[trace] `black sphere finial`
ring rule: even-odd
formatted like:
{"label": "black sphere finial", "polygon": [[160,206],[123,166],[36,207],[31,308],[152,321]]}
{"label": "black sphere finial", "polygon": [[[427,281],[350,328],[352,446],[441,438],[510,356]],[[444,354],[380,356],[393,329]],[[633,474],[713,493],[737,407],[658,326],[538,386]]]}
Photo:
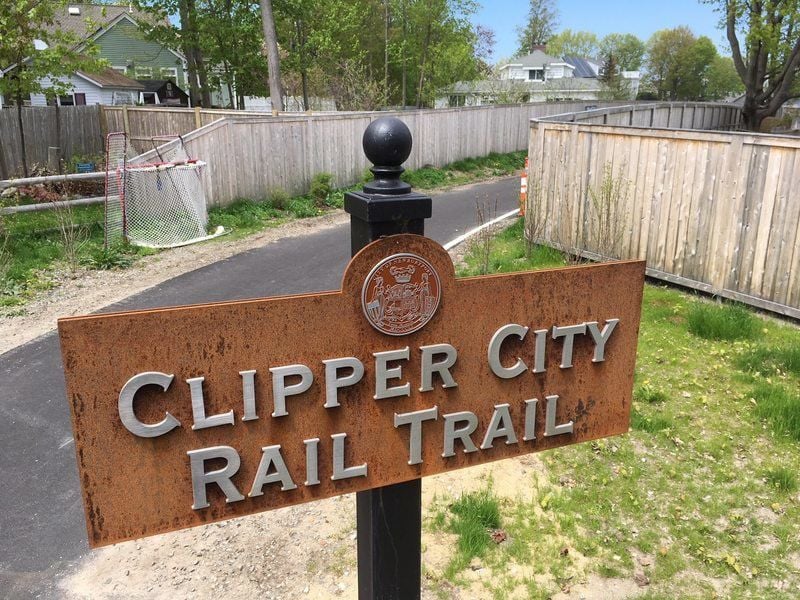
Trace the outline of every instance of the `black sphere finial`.
{"label": "black sphere finial", "polygon": [[385,166],[401,166],[410,155],[412,144],[411,132],[405,123],[396,117],[381,117],[372,122],[364,132],[362,143],[365,154],[374,165]]}
{"label": "black sphere finial", "polygon": [[376,194],[396,195],[410,192],[410,185],[399,179],[404,170],[401,165],[406,161],[410,154],[412,147],[412,137],[408,126],[401,120],[395,117],[381,117],[370,123],[363,135],[362,144],[365,155],[374,166],[370,168],[376,179],[364,186],[364,192]]}

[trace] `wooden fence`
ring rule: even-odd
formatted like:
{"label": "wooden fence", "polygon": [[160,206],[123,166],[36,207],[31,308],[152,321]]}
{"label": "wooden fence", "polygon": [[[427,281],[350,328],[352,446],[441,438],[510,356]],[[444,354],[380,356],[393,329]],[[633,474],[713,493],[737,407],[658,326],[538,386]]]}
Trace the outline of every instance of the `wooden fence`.
{"label": "wooden fence", "polygon": [[655,128],[713,130],[739,130],[742,126],[741,107],[727,103],[684,103],[660,102],[648,104],[635,104],[623,106],[613,106],[546,117],[540,120],[563,122],[578,122],[592,124],[631,126]]}
{"label": "wooden fence", "polygon": [[[783,136],[590,124],[563,118],[561,122],[539,120],[531,123],[529,190],[527,225],[537,238],[573,252],[647,260],[649,275],[784,314],[800,319],[800,185],[800,139]],[[708,115],[691,117],[691,123],[705,122]],[[663,122],[678,122],[674,114]]]}
{"label": "wooden fence", "polygon": [[[382,116],[397,116],[407,123],[415,142],[406,168],[417,168],[427,165],[440,166],[463,158],[523,150],[527,147],[530,118],[584,109],[585,102],[575,103],[546,103],[395,112],[341,113],[319,115],[257,116],[226,116],[186,135],[184,141],[189,154],[209,163],[205,173],[206,191],[209,204],[225,205],[239,198],[264,198],[272,189],[281,189],[292,194],[306,193],[314,175],[321,172],[332,173],[336,186],[346,186],[358,182],[370,165],[363,153],[361,140],[364,131],[371,121]],[[144,161],[156,158],[152,150],[138,159]]]}
{"label": "wooden fence", "polygon": [[[52,107],[24,107],[22,113],[23,127],[26,143],[26,150],[28,166],[48,163],[48,147],[61,147],[61,157],[68,159],[75,155],[89,155],[102,154],[105,146],[100,121],[100,106]],[[22,173],[22,156],[17,112],[15,108],[0,109],[0,181]]]}

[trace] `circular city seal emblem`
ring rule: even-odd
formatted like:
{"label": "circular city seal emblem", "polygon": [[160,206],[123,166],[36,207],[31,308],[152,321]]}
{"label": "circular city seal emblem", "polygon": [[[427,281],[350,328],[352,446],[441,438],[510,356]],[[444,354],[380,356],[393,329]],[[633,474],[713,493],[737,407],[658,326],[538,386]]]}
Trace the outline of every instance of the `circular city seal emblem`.
{"label": "circular city seal emblem", "polygon": [[365,316],[371,325],[383,333],[396,336],[405,335],[419,330],[431,319],[438,307],[441,299],[441,289],[439,277],[432,265],[424,259],[414,254],[404,253],[389,256],[378,263],[371,271],[367,277],[362,290],[362,305]]}

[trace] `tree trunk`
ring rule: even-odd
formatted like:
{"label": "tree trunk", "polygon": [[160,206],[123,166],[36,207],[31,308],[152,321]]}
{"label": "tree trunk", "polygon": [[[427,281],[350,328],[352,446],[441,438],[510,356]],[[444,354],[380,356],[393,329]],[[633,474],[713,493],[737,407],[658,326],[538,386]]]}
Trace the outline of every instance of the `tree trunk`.
{"label": "tree trunk", "polygon": [[189,27],[192,21],[189,15],[189,2],[186,0],[181,0],[179,7],[179,16],[181,21],[182,47],[184,55],[186,59],[189,83],[189,94],[192,106],[196,107],[201,105],[200,91],[198,88],[198,76]]}
{"label": "tree trunk", "polygon": [[212,106],[211,93],[209,88],[207,70],[201,50],[200,51],[196,46],[194,50],[195,56],[195,61],[199,82],[201,100],[203,107],[208,108]]}
{"label": "tree trunk", "polygon": [[402,7],[403,12],[402,16],[403,22],[402,58],[402,68],[401,89],[402,105],[404,109],[407,102],[407,61],[406,57],[407,29],[407,11],[406,13],[407,6],[405,0],[404,0]]}
{"label": "tree trunk", "polygon": [[268,61],[270,98],[274,114],[283,109],[283,96],[280,78],[280,58],[278,50],[277,40],[271,0],[260,0],[262,15],[262,21]]}
{"label": "tree trunk", "polygon": [[429,21],[427,26],[426,33],[423,45],[420,65],[419,84],[418,82],[416,104],[417,108],[422,108],[422,95],[424,80],[427,55],[429,45],[432,32],[432,23]]}
{"label": "tree trunk", "polygon": [[25,135],[24,131],[22,114],[23,110],[23,98],[21,92],[16,93],[17,115],[18,125],[19,129],[20,141],[21,158],[23,170],[23,177],[29,177],[29,172],[27,160]]}
{"label": "tree trunk", "polygon": [[56,146],[58,149],[58,174],[63,174],[63,162],[62,160],[63,156],[62,145],[60,104],[57,98],[56,100],[55,107],[56,133]]}
{"label": "tree trunk", "polygon": [[384,36],[384,106],[388,106],[389,102],[389,33],[390,29],[389,20],[389,0],[384,0],[384,17],[385,21]]}

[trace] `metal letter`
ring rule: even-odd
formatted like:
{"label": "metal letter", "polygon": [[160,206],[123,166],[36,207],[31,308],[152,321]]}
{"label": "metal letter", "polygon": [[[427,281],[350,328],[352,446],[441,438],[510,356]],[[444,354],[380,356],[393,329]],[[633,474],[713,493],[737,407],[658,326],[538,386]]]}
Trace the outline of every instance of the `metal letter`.
{"label": "metal letter", "polygon": [[[225,495],[227,504],[244,500],[244,496],[240,493],[231,480],[240,468],[240,457],[234,448],[227,446],[216,446],[187,452],[190,458],[190,463],[194,502],[191,509],[196,510],[209,507],[205,488],[212,483],[216,483]],[[223,468],[205,473],[205,461],[222,458],[227,462]]]}
{"label": "metal letter", "polygon": [[556,418],[558,395],[552,395],[550,396],[546,396],[547,404],[546,409],[545,436],[552,436],[571,433],[573,432],[573,421],[570,420],[569,422],[556,426],[555,422]]}
{"label": "metal letter", "polygon": [[255,386],[254,379],[256,372],[255,370],[247,370],[238,372],[242,378],[244,414],[241,421],[257,420],[258,418],[255,406]]}
{"label": "metal letter", "polygon": [[[364,374],[364,365],[359,359],[352,357],[346,357],[337,359],[323,360],[325,368],[326,395],[325,408],[334,408],[340,406],[337,395],[337,390],[340,388],[353,385],[359,382],[362,378]],[[338,369],[351,368],[352,372],[349,376],[337,377]]]}
{"label": "metal letter", "polygon": [[387,380],[392,379],[399,379],[402,375],[402,366],[387,368],[388,361],[409,360],[409,346],[402,349],[372,353],[375,358],[376,380],[375,384],[376,388],[374,399],[383,399],[401,396],[410,396],[410,383],[406,383],[402,385],[386,388]]}
{"label": "metal letter", "polygon": [[233,410],[223,413],[206,417],[202,385],[204,381],[204,377],[189,378],[186,381],[190,388],[193,417],[194,423],[191,430],[198,430],[223,425],[234,425],[234,415]]}
{"label": "metal letter", "polygon": [[499,377],[505,379],[511,379],[521,374],[527,370],[526,365],[519,357],[513,366],[508,368],[502,366],[500,362],[500,353],[501,347],[506,338],[515,335],[522,341],[530,328],[515,324],[507,324],[498,329],[492,337],[488,349],[488,362],[493,373]]}
{"label": "metal letter", "polygon": [[307,486],[316,485],[320,484],[318,476],[318,452],[319,438],[314,438],[303,441],[306,446],[306,480],[303,485]]}
{"label": "metal letter", "polygon": [[331,477],[332,480],[338,480],[362,476],[367,477],[367,464],[363,463],[362,465],[349,467],[345,468],[344,464],[345,462],[345,442],[347,435],[346,433],[331,434],[333,441],[333,474]]}
{"label": "metal letter", "polygon": [[599,330],[597,322],[587,322],[586,325],[595,343],[595,350],[592,362],[602,362],[605,360],[604,355],[605,346],[607,342],[619,321],[617,318],[607,320],[602,332]]}
{"label": "metal letter", "polygon": [[493,414],[488,428],[483,441],[480,447],[483,450],[494,447],[492,443],[497,437],[506,437],[506,445],[517,443],[518,440],[514,431],[509,410],[509,404],[501,404],[495,405]]}
{"label": "metal letter", "polygon": [[534,367],[532,370],[533,373],[542,373],[546,371],[545,360],[545,354],[548,330],[535,330],[534,333],[536,337],[535,342],[535,346]]}
{"label": "metal letter", "polygon": [[[269,369],[272,374],[272,380],[274,411],[271,416],[274,417],[287,416],[286,403],[286,396],[300,394],[308,390],[313,382],[313,375],[310,369],[306,365],[298,364],[285,366],[275,367]],[[286,385],[286,379],[291,376],[300,376],[301,380],[297,384]]]}
{"label": "metal letter", "polygon": [[396,428],[402,425],[410,425],[409,465],[419,464],[423,462],[422,457],[422,422],[429,420],[437,420],[438,406],[432,408],[394,415],[394,427]]}
{"label": "metal letter", "polygon": [[575,335],[585,335],[586,331],[586,323],[562,327],[554,326],[552,336],[554,340],[560,337],[565,338],[563,343],[561,369],[572,368],[573,343]]}
{"label": "metal letter", "polygon": [[[477,417],[473,412],[466,411],[443,415],[444,423],[444,449],[442,457],[451,457],[455,455],[454,448],[455,439],[460,439],[464,447],[464,453],[474,452],[478,450],[470,436],[476,430],[478,423]],[[465,426],[460,428],[456,428],[456,423],[465,422]]]}
{"label": "metal letter", "polygon": [[525,409],[525,432],[523,437],[523,441],[530,441],[535,440],[535,433],[536,411],[538,399],[533,399],[525,401],[526,408]]}
{"label": "metal letter", "polygon": [[118,400],[118,411],[121,421],[128,431],[139,437],[150,438],[161,436],[180,426],[180,422],[168,412],[163,420],[154,424],[146,424],[139,421],[135,414],[133,407],[134,398],[139,389],[147,385],[158,385],[166,392],[174,378],[173,374],[168,375],[160,372],[143,372],[132,377],[125,383],[120,392]]}
{"label": "metal letter", "polygon": [[[453,378],[449,370],[455,363],[457,359],[457,351],[451,344],[437,344],[435,345],[423,346],[419,347],[422,353],[421,378],[421,383],[420,392],[433,391],[432,378],[433,373],[437,372],[440,376],[443,382],[442,387],[447,388],[457,387],[457,384]],[[435,355],[445,355],[444,359],[438,362],[432,360]]]}
{"label": "metal letter", "polygon": [[[292,490],[297,488],[293,481],[280,451],[281,445],[271,445],[273,446],[262,447],[262,456],[251,490],[247,496],[254,497],[263,495],[263,486],[268,483],[281,483],[281,491],[285,491]],[[269,473],[269,472],[273,464],[275,468],[275,472]]]}

